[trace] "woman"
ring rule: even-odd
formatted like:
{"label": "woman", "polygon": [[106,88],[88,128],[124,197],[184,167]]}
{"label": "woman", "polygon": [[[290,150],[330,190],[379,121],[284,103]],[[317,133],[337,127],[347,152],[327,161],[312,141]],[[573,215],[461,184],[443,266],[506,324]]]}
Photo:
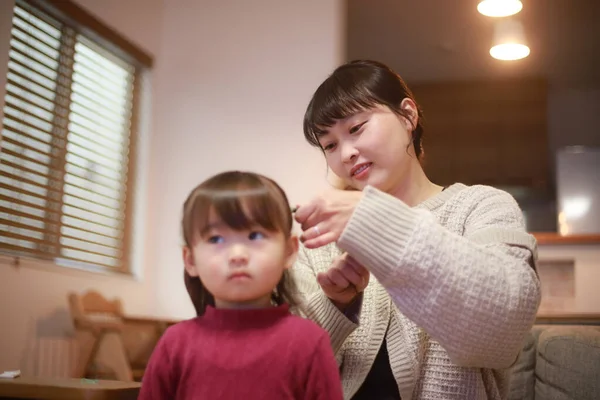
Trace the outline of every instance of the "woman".
{"label": "woman", "polygon": [[332,190],[299,207],[294,217],[302,227],[304,248],[294,269],[307,315],[328,331],[341,370],[345,399],[501,399],[507,397],[508,368],[515,362],[526,334],[532,326],[540,300],[540,286],[535,270],[536,242],[525,230],[521,210],[509,194],[487,186],[467,186],[457,183],[445,188],[432,183],[425,174],[419,160],[423,155],[421,113],[414,98],[400,76],[384,65],[373,61],[356,61],[339,67],[318,88],[308,106],[304,120],[304,133],[308,142],[322,150],[330,170],[342,180],[347,190]]}

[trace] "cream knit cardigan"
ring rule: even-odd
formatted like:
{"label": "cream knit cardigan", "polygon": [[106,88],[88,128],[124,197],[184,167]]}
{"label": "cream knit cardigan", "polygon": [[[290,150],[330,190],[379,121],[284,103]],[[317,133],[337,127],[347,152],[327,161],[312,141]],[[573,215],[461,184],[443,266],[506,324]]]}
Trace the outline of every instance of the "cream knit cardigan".
{"label": "cream knit cardigan", "polygon": [[[515,362],[526,334],[533,324],[540,300],[540,285],[535,271],[536,241],[525,230],[522,214],[515,200],[507,193],[490,187],[455,184],[412,209],[399,200],[372,187],[365,188],[363,198],[356,208],[338,242],[315,250],[301,249],[298,261],[292,269],[304,303],[304,314],[329,332],[332,345],[340,366],[345,399],[350,399],[363,383],[386,334],[391,367],[403,399],[502,399],[506,397],[508,386],[508,368]],[[364,293],[358,325],[352,322],[326,298],[316,281],[316,273],[327,270],[332,261],[344,250],[370,270],[372,276]]]}

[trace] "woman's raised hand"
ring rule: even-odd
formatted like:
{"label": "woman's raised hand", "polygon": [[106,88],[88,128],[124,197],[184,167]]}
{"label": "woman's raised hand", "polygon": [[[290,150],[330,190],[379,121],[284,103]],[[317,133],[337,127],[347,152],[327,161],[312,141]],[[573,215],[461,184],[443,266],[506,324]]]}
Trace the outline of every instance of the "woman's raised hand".
{"label": "woman's raised hand", "polygon": [[358,191],[334,190],[330,190],[314,198],[305,205],[299,206],[295,214],[295,220],[300,224],[303,231],[300,238],[306,248],[317,248],[338,241],[356,206],[363,196],[362,192]]}

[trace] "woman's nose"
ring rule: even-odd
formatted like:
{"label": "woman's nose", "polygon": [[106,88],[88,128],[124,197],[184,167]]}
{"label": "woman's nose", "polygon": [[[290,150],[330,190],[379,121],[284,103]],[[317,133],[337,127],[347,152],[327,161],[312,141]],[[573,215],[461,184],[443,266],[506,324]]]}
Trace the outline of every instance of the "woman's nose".
{"label": "woman's nose", "polygon": [[359,152],[355,146],[351,143],[341,144],[341,152],[342,162],[346,163],[350,163],[354,161],[357,157],[359,153]]}

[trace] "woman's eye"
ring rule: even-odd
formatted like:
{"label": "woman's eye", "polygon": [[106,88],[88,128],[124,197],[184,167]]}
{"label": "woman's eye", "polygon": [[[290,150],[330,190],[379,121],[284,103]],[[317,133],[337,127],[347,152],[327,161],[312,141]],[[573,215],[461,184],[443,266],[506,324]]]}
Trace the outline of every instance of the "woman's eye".
{"label": "woman's eye", "polygon": [[212,235],[214,236],[210,236],[207,241],[212,244],[218,244],[223,242],[223,237],[218,235]]}
{"label": "woman's eye", "polygon": [[248,237],[249,237],[250,240],[257,240],[262,239],[266,236],[259,232],[251,232]]}
{"label": "woman's eye", "polygon": [[356,133],[365,125],[367,121],[365,121],[361,123],[353,126],[350,128],[349,133],[352,134]]}
{"label": "woman's eye", "polygon": [[335,149],[336,144],[334,143],[330,143],[324,146],[322,146],[323,150],[326,151],[333,151],[331,150]]}

